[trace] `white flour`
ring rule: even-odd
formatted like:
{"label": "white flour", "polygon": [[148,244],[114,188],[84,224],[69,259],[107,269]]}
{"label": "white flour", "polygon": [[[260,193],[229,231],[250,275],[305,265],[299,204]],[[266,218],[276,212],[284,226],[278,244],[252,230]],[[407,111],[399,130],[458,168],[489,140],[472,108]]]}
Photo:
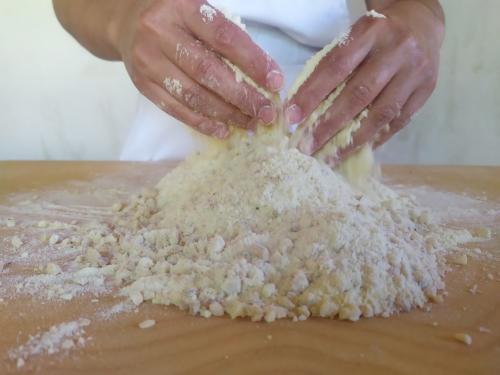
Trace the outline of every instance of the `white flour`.
{"label": "white flour", "polygon": [[84,347],[89,338],[85,337],[85,329],[90,323],[89,319],[82,318],[78,320],[63,323],[51,327],[48,331],[42,332],[30,337],[27,342],[8,352],[10,359],[15,361],[18,368],[23,367],[28,359],[40,355],[52,355],[71,350],[80,347]]}
{"label": "white flour", "polygon": [[202,4],[200,7],[200,12],[203,22],[208,23],[213,22],[215,15],[216,17],[217,12],[214,8],[207,4]]}

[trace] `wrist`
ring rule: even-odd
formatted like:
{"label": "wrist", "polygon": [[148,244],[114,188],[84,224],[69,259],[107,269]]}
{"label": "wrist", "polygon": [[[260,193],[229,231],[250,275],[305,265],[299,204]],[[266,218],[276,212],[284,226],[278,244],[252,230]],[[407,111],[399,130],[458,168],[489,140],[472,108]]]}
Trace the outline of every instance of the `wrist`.
{"label": "wrist", "polygon": [[116,59],[123,60],[123,42],[124,38],[129,32],[129,26],[132,15],[136,12],[135,8],[138,2],[135,0],[129,0],[125,1],[121,0],[116,0],[121,4],[114,7],[113,13],[111,15],[106,30],[106,37],[109,45],[113,51]]}

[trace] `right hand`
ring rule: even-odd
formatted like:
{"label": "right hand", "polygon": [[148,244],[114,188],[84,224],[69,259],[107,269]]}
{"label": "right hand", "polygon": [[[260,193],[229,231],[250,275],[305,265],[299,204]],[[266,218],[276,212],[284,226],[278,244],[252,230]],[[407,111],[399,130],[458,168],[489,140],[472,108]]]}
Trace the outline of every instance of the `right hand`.
{"label": "right hand", "polygon": [[[131,2],[131,7],[117,23],[114,41],[115,47],[120,54],[130,76],[137,88],[154,103],[166,112],[202,133],[222,139],[229,135],[229,124],[246,129],[253,129],[259,120],[265,124],[273,123],[277,115],[277,108],[252,86],[243,81],[237,82],[234,71],[225,64],[221,57],[225,57],[249,76],[259,85],[270,92],[280,91],[284,79],[279,66],[261,49],[252,41],[249,35],[203,0],[148,0]],[[200,10],[202,6],[210,11],[204,15]]]}

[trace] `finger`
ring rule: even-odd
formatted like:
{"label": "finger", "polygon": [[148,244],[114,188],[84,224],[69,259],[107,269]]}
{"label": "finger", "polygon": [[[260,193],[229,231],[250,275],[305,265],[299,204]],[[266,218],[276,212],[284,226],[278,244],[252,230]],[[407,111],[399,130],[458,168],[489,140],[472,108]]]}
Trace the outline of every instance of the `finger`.
{"label": "finger", "polygon": [[267,98],[254,87],[243,81],[238,82],[234,71],[213,52],[208,49],[204,44],[181,31],[179,31],[178,35],[173,39],[177,40],[177,45],[165,44],[165,52],[169,58],[176,63],[179,68],[203,86],[212,91],[225,100],[238,108],[244,113],[254,118],[259,118],[263,123],[268,124],[273,122],[277,115],[276,111],[271,100]]}
{"label": "finger", "polygon": [[343,149],[339,150],[337,157],[339,161],[344,160],[354,153],[362,146],[373,141],[376,134],[385,126],[389,126],[390,123],[401,115],[401,111],[405,104],[409,99],[410,95],[414,92],[416,84],[416,79],[408,79],[407,73],[401,72],[393,78],[387,86],[374,101],[370,108],[367,118],[363,120],[360,129],[356,131],[353,135],[351,144]]}
{"label": "finger", "polygon": [[[296,92],[287,102],[285,106],[285,113],[289,124],[293,124],[298,123],[309,116],[328,96],[332,91],[348,78],[351,73],[363,62],[370,52],[375,42],[376,33],[372,26],[381,20],[376,20],[370,17],[364,17],[354,24],[347,40],[335,46],[322,58],[309,77],[298,88]],[[327,51],[331,46],[329,44],[323,51]]]}
{"label": "finger", "polygon": [[302,144],[307,146],[311,149],[303,149],[299,143],[299,149],[307,154],[314,153],[321,148],[348,123],[352,120],[370,104],[386,86],[400,68],[400,63],[394,58],[394,54],[386,54],[384,55],[375,55],[366,60],[359,68],[333,103],[313,126],[315,127],[312,133],[312,142],[306,142]]}
{"label": "finger", "polygon": [[272,58],[253,42],[250,36],[240,27],[224,16],[224,14],[210,5],[206,1],[198,0],[191,2],[186,2],[191,6],[183,7],[184,15],[184,21],[191,32],[199,39],[237,66],[258,84],[263,87],[273,92],[277,92],[282,88],[284,81],[284,77],[278,65]]}
{"label": "finger", "polygon": [[390,123],[388,130],[384,131],[384,129],[377,134],[374,144],[374,148],[378,148],[409,123],[414,115],[425,103],[430,96],[434,88],[426,87],[422,87],[415,91],[410,97],[402,109],[401,115]]}
{"label": "finger", "polygon": [[230,125],[248,129],[250,126],[251,118],[245,115],[238,109],[204,87],[200,85],[189,77],[174,64],[162,55],[155,59],[152,59],[147,71],[148,77],[159,85],[163,85],[170,95],[194,111],[212,119],[223,122]]}
{"label": "finger", "polygon": [[148,81],[141,89],[141,92],[160,108],[178,120],[198,131],[206,135],[222,139],[227,138],[230,133],[228,126],[225,124],[211,119],[198,113],[194,112],[183,104],[178,101],[173,97],[160,85],[152,81]]}

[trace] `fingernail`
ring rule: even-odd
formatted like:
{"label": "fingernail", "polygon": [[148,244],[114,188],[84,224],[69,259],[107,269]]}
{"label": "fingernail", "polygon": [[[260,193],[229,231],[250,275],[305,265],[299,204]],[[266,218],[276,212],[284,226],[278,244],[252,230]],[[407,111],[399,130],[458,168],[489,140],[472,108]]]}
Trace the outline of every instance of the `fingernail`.
{"label": "fingernail", "polygon": [[284,83],[284,79],[283,75],[280,71],[276,70],[272,70],[267,74],[266,79],[267,87],[272,91],[279,91],[282,87]]}
{"label": "fingernail", "polygon": [[228,137],[230,133],[229,127],[225,124],[221,122],[216,122],[216,124],[215,122],[216,127],[215,131],[211,134],[215,137],[220,139],[224,139]]}
{"label": "fingernail", "polygon": [[285,111],[285,116],[287,123],[287,124],[291,125],[299,123],[302,119],[302,112],[299,106],[295,104],[290,105]]}
{"label": "fingernail", "polygon": [[198,129],[203,133],[214,137],[222,139],[227,137],[229,134],[229,130],[226,124],[225,124],[221,122],[215,122],[215,123],[209,120],[207,120],[202,122],[198,125]]}
{"label": "fingernail", "polygon": [[270,124],[274,121],[276,114],[274,109],[271,105],[268,105],[261,107],[259,111],[258,110],[258,115],[257,117],[266,125]]}

